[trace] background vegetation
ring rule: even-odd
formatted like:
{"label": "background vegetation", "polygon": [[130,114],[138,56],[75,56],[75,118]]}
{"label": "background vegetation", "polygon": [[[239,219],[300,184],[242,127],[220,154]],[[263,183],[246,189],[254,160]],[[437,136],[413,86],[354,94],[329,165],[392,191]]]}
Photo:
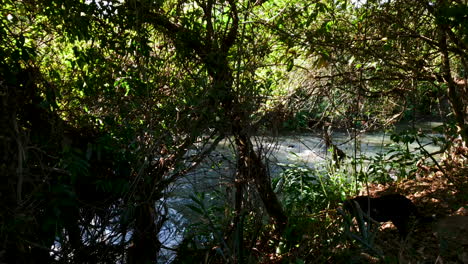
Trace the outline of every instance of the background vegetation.
{"label": "background vegetation", "polygon": [[[1,99],[0,142],[1,155],[0,172],[4,179],[0,189],[0,260],[7,263],[108,263],[199,262],[213,263],[324,262],[343,255],[347,244],[335,209],[341,201],[371,181],[386,183],[413,177],[431,167],[443,172],[442,176],[455,183],[466,177],[466,143],[468,139],[467,79],[468,61],[468,7],[466,1],[454,0],[347,1],[343,0],[303,1],[198,0],[194,1],[130,0],[123,1],[73,0],[0,0],[0,95]],[[333,130],[348,131],[352,141],[364,132],[390,128],[400,121],[417,120],[421,118],[442,120],[437,141],[449,162],[443,162],[424,150],[419,153],[410,152],[407,144],[421,141],[422,131],[410,130],[393,136],[394,144],[384,153],[369,158],[359,155],[344,155],[332,140]],[[281,175],[272,177],[268,161],[269,149],[255,141],[257,136],[299,132],[320,131],[332,155],[328,163],[307,169],[297,164],[284,165]],[[187,191],[184,181],[204,163],[214,168],[222,161],[212,159],[213,150],[223,141],[231,142],[230,168],[214,183],[218,187]],[[180,234],[171,243],[160,241],[174,229]],[[184,200],[185,207],[175,208],[174,201]],[[200,179],[208,186],[212,178]]]}

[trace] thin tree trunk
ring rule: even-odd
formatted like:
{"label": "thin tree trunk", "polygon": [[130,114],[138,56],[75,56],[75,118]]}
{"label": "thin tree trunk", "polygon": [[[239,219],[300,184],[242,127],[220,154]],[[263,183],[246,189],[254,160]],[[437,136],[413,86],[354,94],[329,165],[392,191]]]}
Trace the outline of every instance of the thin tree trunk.
{"label": "thin tree trunk", "polygon": [[244,134],[235,135],[235,141],[238,149],[240,162],[240,169],[247,179],[254,183],[267,212],[273,221],[273,222],[279,233],[283,232],[286,226],[288,219],[282,207],[282,206],[272,188],[270,179],[265,166],[258,154],[254,151],[253,146],[248,136]]}
{"label": "thin tree trunk", "polygon": [[439,29],[439,45],[442,62],[442,75],[447,85],[448,89],[448,96],[458,129],[463,141],[468,143],[468,125],[466,121],[467,117],[466,106],[463,102],[463,97],[467,95],[462,91],[453,78],[451,72],[450,60],[448,52],[446,31],[451,29],[443,24],[438,25]]}
{"label": "thin tree trunk", "polygon": [[[240,171],[239,170],[236,174],[235,183],[235,194],[234,198],[235,206],[235,215],[233,221],[232,230],[237,230],[240,219],[241,211],[242,213],[243,189],[245,179]],[[241,162],[240,158],[239,160],[238,158],[238,167]]]}
{"label": "thin tree trunk", "polygon": [[128,251],[127,263],[132,264],[143,264],[156,263],[159,250],[160,250],[161,244],[158,239],[159,230],[155,222],[156,214],[154,207],[155,203],[154,201],[149,201],[136,207],[135,223],[135,227],[133,231],[133,243]]}

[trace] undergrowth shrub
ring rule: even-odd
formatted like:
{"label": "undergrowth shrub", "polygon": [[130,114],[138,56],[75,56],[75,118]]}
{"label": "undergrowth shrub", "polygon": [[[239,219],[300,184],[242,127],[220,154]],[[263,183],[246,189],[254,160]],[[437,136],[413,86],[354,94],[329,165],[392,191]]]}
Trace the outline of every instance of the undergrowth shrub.
{"label": "undergrowth shrub", "polygon": [[343,242],[342,221],[335,209],[341,201],[355,192],[355,179],[349,170],[349,166],[330,168],[328,163],[316,168],[312,168],[291,164],[280,164],[284,170],[278,177],[273,179],[272,183],[275,190],[279,196],[289,217],[288,227],[276,249],[276,253],[281,254],[295,263],[304,263],[315,262],[319,259],[326,262],[329,257],[335,254],[334,249]]}
{"label": "undergrowth shrub", "polygon": [[302,215],[305,213],[315,213],[328,208],[332,208],[352,192],[354,181],[352,175],[347,173],[346,169],[331,171],[325,167],[314,169],[302,166],[291,164],[279,164],[285,169],[279,176],[271,181],[276,192],[280,197],[286,210],[289,215]]}

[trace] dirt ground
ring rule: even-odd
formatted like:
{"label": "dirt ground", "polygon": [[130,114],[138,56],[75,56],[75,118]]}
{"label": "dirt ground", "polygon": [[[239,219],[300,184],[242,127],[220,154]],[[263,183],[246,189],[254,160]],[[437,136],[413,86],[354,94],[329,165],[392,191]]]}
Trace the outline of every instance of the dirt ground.
{"label": "dirt ground", "polygon": [[[391,222],[382,224],[375,240],[375,245],[391,263],[468,263],[468,183],[467,148],[465,147],[461,156],[447,156],[439,165],[430,168],[421,166],[416,179],[406,180],[389,185],[374,184],[369,186],[368,190],[361,191],[361,195],[368,195],[375,197],[390,193],[400,193],[410,199],[418,208],[421,215],[428,216],[434,216],[434,222],[415,226],[406,240],[402,242],[396,229]],[[366,259],[370,262],[378,261],[370,257]]]}

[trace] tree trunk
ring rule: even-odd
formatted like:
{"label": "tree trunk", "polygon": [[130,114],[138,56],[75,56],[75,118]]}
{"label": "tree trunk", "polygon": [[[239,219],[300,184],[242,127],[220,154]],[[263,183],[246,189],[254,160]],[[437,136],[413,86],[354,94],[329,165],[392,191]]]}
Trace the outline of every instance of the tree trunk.
{"label": "tree trunk", "polygon": [[[148,14],[151,18],[151,22],[161,29],[165,35],[182,45],[184,54],[187,49],[195,52],[206,67],[208,73],[212,79],[212,84],[208,93],[209,103],[216,109],[221,105],[224,112],[225,125],[231,126],[233,135],[235,139],[241,160],[242,165],[240,169],[246,173],[246,179],[253,181],[265,206],[268,213],[281,230],[287,222],[287,217],[282,209],[281,205],[272,189],[268,175],[265,167],[259,156],[254,151],[248,134],[241,129],[245,126],[249,124],[249,115],[238,100],[238,95],[233,88],[233,73],[228,60],[229,50],[235,45],[238,34],[239,19],[236,1],[228,0],[230,10],[229,15],[232,20],[229,26],[223,34],[214,34],[214,30],[212,26],[212,16],[211,12],[214,2],[208,1],[205,7],[206,12],[207,30],[205,38],[202,37],[198,38],[200,32],[191,30],[172,23],[168,18],[154,13]],[[222,127],[219,129],[226,129]]]}
{"label": "tree trunk", "polygon": [[331,126],[327,127],[324,126],[322,129],[323,129],[323,137],[325,145],[328,151],[331,147],[332,151],[332,160],[334,161],[337,168],[340,168],[340,164],[346,157],[346,155],[343,150],[339,149],[333,142],[331,138],[330,132],[331,130]]}
{"label": "tree trunk", "polygon": [[223,91],[223,95],[218,98],[220,101],[224,111],[225,118],[231,126],[239,156],[238,169],[242,176],[241,178],[254,183],[267,212],[272,219],[279,232],[283,231],[287,222],[287,218],[278,199],[271,186],[271,182],[265,166],[259,156],[254,150],[249,133],[246,128],[250,127],[249,113],[244,110],[244,106],[239,102],[238,97],[233,89],[233,73],[229,66],[227,59],[227,54],[220,54],[215,61],[211,60],[206,61],[209,69],[216,69],[216,71],[211,71],[210,74],[213,78],[213,85],[212,89],[215,91]]}
{"label": "tree trunk", "polygon": [[448,54],[447,39],[446,30],[451,30],[445,24],[438,25],[439,29],[439,46],[441,55],[442,63],[442,75],[447,85],[448,89],[448,98],[457,124],[458,130],[457,132],[461,135],[463,141],[468,143],[468,130],[466,105],[464,104],[463,99],[466,95],[466,94],[461,88],[454,80],[451,73],[450,59]]}
{"label": "tree trunk", "polygon": [[224,95],[220,99],[222,105],[225,113],[225,118],[230,124],[235,141],[239,156],[238,169],[241,175],[241,179],[245,179],[250,182],[253,182],[265,207],[267,212],[272,219],[279,232],[283,232],[288,220],[277,197],[272,188],[270,179],[265,166],[258,154],[254,151],[250,136],[246,128],[250,127],[249,114],[244,111],[241,103],[233,90],[233,75],[225,56],[218,57],[218,59],[212,67],[216,67],[217,71],[210,74],[213,76],[213,90],[218,91],[224,91]]}
{"label": "tree trunk", "polygon": [[288,219],[277,197],[272,188],[270,179],[265,166],[258,154],[254,151],[252,143],[247,135],[241,133],[234,136],[237,147],[240,161],[238,170],[240,170],[244,177],[254,183],[267,212],[272,220],[279,233],[283,232],[286,226]]}
{"label": "tree trunk", "polygon": [[159,230],[155,222],[156,221],[155,202],[153,201],[149,201],[137,206],[135,214],[135,227],[133,231],[133,243],[128,250],[127,263],[132,264],[143,264],[156,263],[159,250],[160,250],[161,244],[158,239]]}

